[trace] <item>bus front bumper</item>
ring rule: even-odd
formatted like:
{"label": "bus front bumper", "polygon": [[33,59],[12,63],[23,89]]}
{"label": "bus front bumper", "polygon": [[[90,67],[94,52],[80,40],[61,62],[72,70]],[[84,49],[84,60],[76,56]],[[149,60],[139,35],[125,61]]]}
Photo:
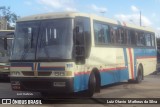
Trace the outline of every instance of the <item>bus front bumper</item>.
{"label": "bus front bumper", "polygon": [[29,91],[42,92],[59,93],[70,93],[74,92],[73,87],[73,77],[67,78],[68,77],[60,78],[61,77],[57,78],[50,78],[34,77],[22,77],[24,78],[16,77],[11,77],[10,80],[11,80],[12,90],[21,91]]}
{"label": "bus front bumper", "polygon": [[1,72],[0,70],[0,79],[7,79],[5,78],[9,79],[10,72]]}

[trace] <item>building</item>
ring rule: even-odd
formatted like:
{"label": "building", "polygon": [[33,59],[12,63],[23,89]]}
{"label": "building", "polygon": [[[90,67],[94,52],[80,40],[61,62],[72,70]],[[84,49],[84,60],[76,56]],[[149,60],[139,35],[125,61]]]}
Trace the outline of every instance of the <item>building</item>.
{"label": "building", "polygon": [[1,17],[3,18],[0,18],[0,30],[7,30],[7,19],[5,17]]}

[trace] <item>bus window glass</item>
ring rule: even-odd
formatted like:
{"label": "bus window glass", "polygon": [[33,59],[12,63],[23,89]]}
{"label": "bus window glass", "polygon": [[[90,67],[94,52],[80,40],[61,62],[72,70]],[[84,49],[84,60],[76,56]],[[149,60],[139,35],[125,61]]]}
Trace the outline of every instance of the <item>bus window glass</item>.
{"label": "bus window glass", "polygon": [[[71,28],[72,30],[72,20],[70,19],[54,19],[56,20],[52,20],[44,21],[41,26],[40,35],[39,44],[37,52],[37,60],[50,59],[71,59],[72,57],[72,48],[73,42]],[[43,30],[44,29],[46,30]]]}
{"label": "bus window glass", "polygon": [[98,22],[94,22],[94,28],[95,42],[97,44],[108,44],[109,42],[109,34],[108,31],[109,33],[109,29],[108,25]]}
{"label": "bus window glass", "polygon": [[94,23],[94,34],[95,40],[95,44],[98,44],[99,39],[98,41],[99,38],[98,35],[99,37],[98,32],[100,31],[101,27],[102,26],[98,23]]}
{"label": "bus window glass", "polygon": [[145,46],[145,37],[143,32],[139,32],[138,34],[137,32],[137,46]]}
{"label": "bus window glass", "polygon": [[39,24],[40,23],[36,22],[30,21],[32,22],[20,22],[16,24],[16,30],[15,35],[16,35],[14,39],[14,45],[12,53],[12,55],[11,59],[14,60],[30,60],[35,59],[35,55],[36,43],[38,34]]}
{"label": "bus window glass", "polygon": [[115,26],[110,26],[110,35],[111,43],[114,44],[116,43],[116,39],[117,31],[117,27]]}
{"label": "bus window glass", "polygon": [[121,32],[121,41],[122,39],[121,44],[126,44],[126,40],[125,29],[122,29]]}
{"label": "bus window glass", "polygon": [[135,46],[136,44],[136,37],[137,33],[133,30],[130,30],[130,35],[131,41],[131,45]]}
{"label": "bus window glass", "polygon": [[118,33],[116,37],[116,43],[119,44],[125,44],[126,40],[125,41],[125,36],[124,29],[123,28],[119,28],[118,31]]}
{"label": "bus window glass", "polygon": [[130,32],[127,28],[125,31],[125,44],[130,45],[131,43],[131,39]]}
{"label": "bus window glass", "polygon": [[121,44],[122,41],[121,36],[122,29],[119,28],[118,30],[118,34],[116,36],[116,44]]}
{"label": "bus window glass", "polygon": [[31,21],[21,22],[17,23],[16,28],[14,43],[14,45],[12,53],[11,60],[39,60],[58,59],[56,58],[63,59],[71,59],[72,55],[73,36],[72,23],[73,22],[72,19],[65,18],[67,19],[57,19],[49,20],[35,21]]}
{"label": "bus window glass", "polygon": [[145,33],[146,45],[147,46],[151,46],[151,35],[147,33],[146,35]]}
{"label": "bus window glass", "polygon": [[103,23],[102,28],[102,29],[104,36],[104,40],[105,44],[108,44],[109,40],[109,35],[108,31],[109,33],[109,29],[108,25],[104,25]]}
{"label": "bus window glass", "polygon": [[152,45],[154,48],[155,44],[155,39],[153,33],[151,36]]}

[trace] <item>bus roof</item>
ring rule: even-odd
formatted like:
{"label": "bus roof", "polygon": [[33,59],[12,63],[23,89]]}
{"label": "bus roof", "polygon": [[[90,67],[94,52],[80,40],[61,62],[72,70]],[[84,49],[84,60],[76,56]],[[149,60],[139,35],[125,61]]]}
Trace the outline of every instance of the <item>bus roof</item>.
{"label": "bus roof", "polygon": [[15,30],[0,30],[0,38],[7,37],[13,37],[14,31]]}
{"label": "bus roof", "polygon": [[56,12],[54,13],[49,13],[34,15],[26,17],[20,18],[17,22],[27,21],[40,20],[52,19],[61,18],[75,18],[73,17],[80,16],[89,17],[95,20],[99,21],[103,21],[108,23],[122,26],[131,28],[141,30],[152,32],[154,32],[154,30],[152,28],[148,27],[143,27],[142,25],[142,27],[132,24],[119,21],[118,21],[104,17],[95,15],[93,14],[88,14],[76,12]]}

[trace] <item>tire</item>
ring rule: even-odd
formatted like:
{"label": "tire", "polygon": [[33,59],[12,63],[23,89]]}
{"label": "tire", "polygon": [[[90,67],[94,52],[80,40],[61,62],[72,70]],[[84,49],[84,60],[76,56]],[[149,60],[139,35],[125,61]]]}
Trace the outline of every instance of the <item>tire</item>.
{"label": "tire", "polygon": [[139,83],[143,80],[143,70],[141,66],[139,66],[138,69],[138,73],[136,79],[136,81],[134,82]]}
{"label": "tire", "polygon": [[96,81],[97,83],[96,79],[95,74],[92,72],[89,78],[88,89],[88,93],[87,91],[88,97],[92,97],[95,92],[96,88]]}

